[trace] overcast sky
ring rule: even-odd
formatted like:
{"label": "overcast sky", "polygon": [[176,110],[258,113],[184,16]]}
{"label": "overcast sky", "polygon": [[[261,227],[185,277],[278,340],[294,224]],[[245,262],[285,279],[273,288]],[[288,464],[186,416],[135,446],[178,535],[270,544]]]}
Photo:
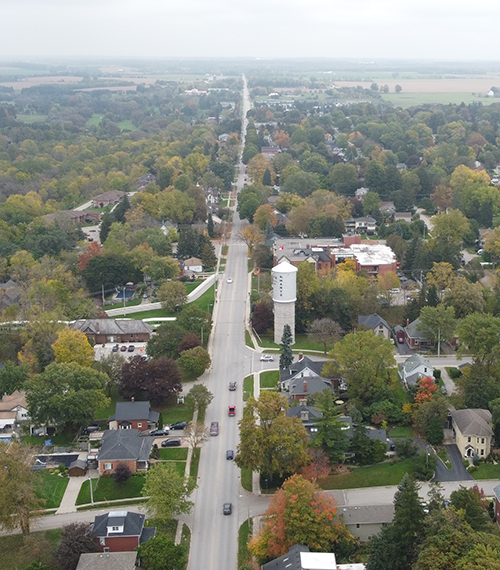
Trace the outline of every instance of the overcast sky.
{"label": "overcast sky", "polygon": [[309,0],[0,0],[0,57],[23,56],[98,56],[179,57],[306,57],[483,60],[500,60],[500,49],[496,41],[496,28],[500,19],[500,0]]}

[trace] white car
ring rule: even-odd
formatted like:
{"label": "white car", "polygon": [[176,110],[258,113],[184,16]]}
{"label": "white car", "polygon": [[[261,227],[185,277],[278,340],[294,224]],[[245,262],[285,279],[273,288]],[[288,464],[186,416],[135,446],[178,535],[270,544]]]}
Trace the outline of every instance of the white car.
{"label": "white car", "polygon": [[274,361],[274,356],[271,354],[267,354],[263,353],[260,357],[260,361],[268,362],[269,361]]}
{"label": "white car", "polygon": [[227,279],[227,283],[230,284],[234,281],[233,280],[232,277],[228,277]]}

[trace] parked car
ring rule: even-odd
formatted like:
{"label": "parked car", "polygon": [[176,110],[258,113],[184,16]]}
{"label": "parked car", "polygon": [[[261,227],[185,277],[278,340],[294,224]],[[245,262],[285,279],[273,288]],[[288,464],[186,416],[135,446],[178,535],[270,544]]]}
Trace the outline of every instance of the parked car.
{"label": "parked car", "polygon": [[229,391],[235,391],[237,386],[237,383],[235,382],[229,382]]}
{"label": "parked car", "polygon": [[181,441],[180,438],[169,438],[171,439],[164,440],[161,444],[162,447],[168,447],[179,446],[181,445]]}
{"label": "parked car", "polygon": [[224,503],[223,508],[223,514],[226,515],[230,515],[232,512],[232,503]]}
{"label": "parked car", "polygon": [[263,353],[260,357],[260,361],[264,361],[266,362],[270,361],[274,361],[274,356],[271,354],[267,354]]}
{"label": "parked car", "polygon": [[189,422],[187,421],[181,421],[173,424],[171,424],[170,429],[173,430],[182,430],[186,428],[189,424]]}
{"label": "parked car", "polygon": [[226,459],[229,460],[233,460],[234,458],[234,451],[232,450],[227,450],[226,453]]}
{"label": "parked car", "polygon": [[477,251],[477,255],[482,256],[485,252],[486,251],[482,248],[478,250]]}
{"label": "parked car", "polygon": [[211,422],[210,429],[210,435],[213,436],[217,436],[219,433],[219,423],[217,422]]}
{"label": "parked car", "polygon": [[100,428],[99,425],[94,423],[95,424],[89,424],[83,431],[87,434],[93,433],[94,432],[99,431]]}
{"label": "parked car", "polygon": [[229,405],[228,411],[228,415],[231,416],[235,416],[235,413],[236,409],[235,405]]}
{"label": "parked car", "polygon": [[397,340],[399,344],[404,344],[405,340],[405,336],[403,331],[398,331],[396,337],[397,335]]}
{"label": "parked car", "polygon": [[162,436],[169,435],[170,428],[167,426],[164,427],[160,429],[152,430],[150,433],[151,436]]}
{"label": "parked car", "polygon": [[119,350],[119,346],[120,345],[116,344],[112,347],[112,352],[118,352]]}
{"label": "parked car", "polygon": [[135,346],[131,345],[130,345],[127,350],[129,351],[127,352],[134,352],[135,348]]}
{"label": "parked car", "polygon": [[122,352],[126,352],[127,350],[127,346],[123,345],[122,347],[121,345],[120,351]]}

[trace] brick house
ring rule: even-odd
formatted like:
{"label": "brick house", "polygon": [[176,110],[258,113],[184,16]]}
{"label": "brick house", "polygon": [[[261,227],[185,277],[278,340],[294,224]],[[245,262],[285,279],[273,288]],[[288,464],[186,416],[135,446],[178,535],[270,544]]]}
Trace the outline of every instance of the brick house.
{"label": "brick house", "polygon": [[97,457],[99,473],[107,472],[111,474],[119,463],[123,463],[127,465],[132,472],[139,471],[147,471],[149,464],[149,459],[154,441],[154,437],[147,436],[142,437],[137,429],[122,429],[118,430],[108,430],[104,431],[102,439],[102,445]]}
{"label": "brick house", "polygon": [[109,430],[136,429],[140,431],[146,430],[150,426],[156,426],[159,418],[159,412],[152,411],[150,405],[150,401],[137,401],[133,400],[130,402],[117,402],[114,415],[109,418]]}
{"label": "brick house", "polygon": [[114,343],[148,342],[153,332],[153,326],[136,319],[87,319],[75,321],[71,328],[83,332],[87,337],[89,341],[92,340],[95,344]]}
{"label": "brick house", "polygon": [[81,553],[76,570],[137,570],[136,564],[137,556],[136,552],[95,552],[91,553]]}
{"label": "brick house", "polygon": [[113,511],[95,517],[92,529],[96,536],[96,552],[132,552],[141,544],[145,542],[156,535],[156,528],[145,528],[145,515],[124,510],[125,511]]}
{"label": "brick house", "polygon": [[122,200],[126,193],[116,190],[111,190],[93,198],[92,203],[93,208],[103,208],[109,205],[116,205]]}

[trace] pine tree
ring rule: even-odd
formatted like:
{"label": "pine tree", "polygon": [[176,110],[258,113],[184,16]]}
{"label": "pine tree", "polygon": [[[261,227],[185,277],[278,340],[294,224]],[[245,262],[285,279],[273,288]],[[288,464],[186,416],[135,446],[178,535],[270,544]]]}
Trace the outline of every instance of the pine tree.
{"label": "pine tree", "polygon": [[437,306],[439,302],[439,299],[436,287],[432,285],[428,288],[426,300],[426,305],[433,307]]}
{"label": "pine tree", "polygon": [[103,245],[106,240],[110,230],[112,223],[116,221],[113,213],[107,213],[103,215],[102,220],[99,231],[100,231],[100,240]]}
{"label": "pine tree", "polygon": [[126,213],[131,207],[127,194],[125,194],[123,198],[113,211],[115,221],[121,223],[125,223],[126,220],[125,215]]}
{"label": "pine tree", "polygon": [[203,247],[201,257],[202,262],[205,269],[210,269],[214,268],[217,262],[217,256],[216,258],[214,247],[211,242],[207,242]]}
{"label": "pine tree", "polygon": [[265,186],[270,186],[272,185],[272,181],[271,174],[269,168],[266,168],[266,169],[263,176],[262,184]]}
{"label": "pine tree", "polygon": [[215,235],[213,218],[211,213],[208,214],[207,225],[207,231],[210,238],[214,238]]}
{"label": "pine tree", "polygon": [[283,329],[283,333],[281,341],[280,369],[284,369],[289,368],[293,362],[293,355],[291,347],[292,337],[290,326],[286,324]]}

